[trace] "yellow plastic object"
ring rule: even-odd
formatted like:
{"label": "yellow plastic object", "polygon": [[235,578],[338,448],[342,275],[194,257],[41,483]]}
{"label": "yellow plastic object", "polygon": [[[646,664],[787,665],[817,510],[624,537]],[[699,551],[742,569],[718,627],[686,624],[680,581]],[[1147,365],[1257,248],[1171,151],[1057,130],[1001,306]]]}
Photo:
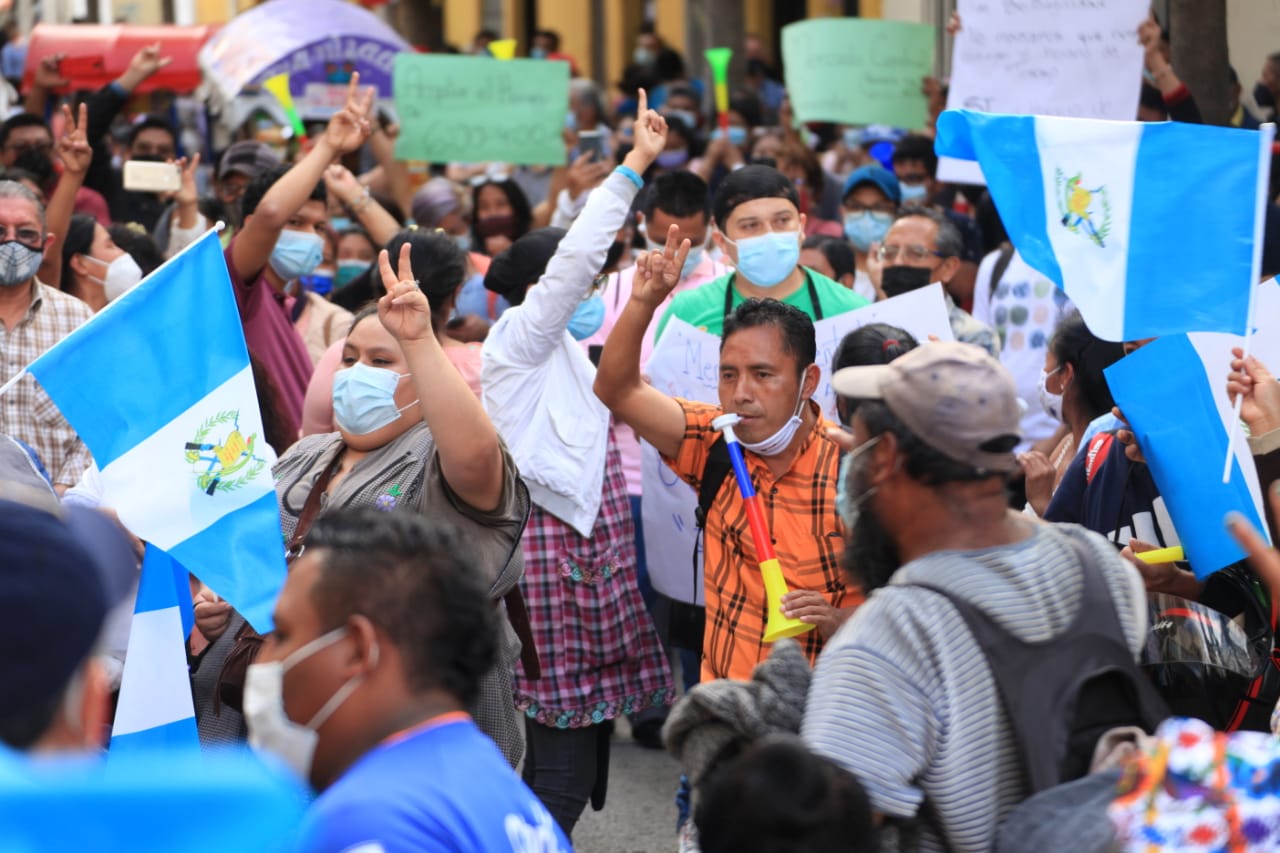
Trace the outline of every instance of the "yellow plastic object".
{"label": "yellow plastic object", "polygon": [[1141,560],[1149,564],[1154,564],[1185,561],[1184,549],[1180,546],[1175,546],[1166,548],[1136,553],[1135,555]]}
{"label": "yellow plastic object", "polygon": [[285,111],[295,135],[299,139],[306,138],[306,132],[291,95],[288,74],[282,73],[265,80],[263,85],[279,102]]}
{"label": "yellow plastic object", "polygon": [[705,52],[706,59],[712,71],[717,113],[722,115],[728,112],[729,106],[728,71],[733,52],[731,48],[725,47],[709,48]]}
{"label": "yellow plastic object", "polygon": [[788,591],[777,558],[761,562],[760,567],[767,594],[768,608],[768,617],[763,640],[769,644],[783,638],[793,637],[813,629],[816,625],[785,617],[781,611],[781,599]]}
{"label": "yellow plastic object", "polygon": [[517,40],[512,38],[491,41],[488,45],[488,49],[492,56],[500,60],[509,60],[514,58],[517,46]]}

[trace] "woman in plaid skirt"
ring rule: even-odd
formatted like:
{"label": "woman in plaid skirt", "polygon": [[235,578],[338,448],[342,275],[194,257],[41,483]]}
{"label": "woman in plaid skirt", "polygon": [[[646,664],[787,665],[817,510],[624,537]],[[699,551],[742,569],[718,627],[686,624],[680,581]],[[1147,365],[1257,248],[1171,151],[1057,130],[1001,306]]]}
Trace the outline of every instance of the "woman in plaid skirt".
{"label": "woman in plaid skirt", "polygon": [[531,678],[522,667],[515,674],[515,701],[526,721],[525,779],[569,836],[588,799],[601,809],[607,780],[610,722],[617,715],[671,703],[675,693],[662,646],[641,598],[635,574],[634,535],[623,473],[609,414],[592,392],[595,371],[580,342],[599,328],[604,312],[594,281],[640,187],[644,173],[665,145],[666,123],[642,103],[633,148],[622,165],[592,192],[571,230],[543,228],[524,236],[494,260],[484,283],[512,304],[490,333],[483,348],[482,386],[485,408],[514,455],[534,506],[523,540],[525,575],[521,582],[541,665],[541,678]]}

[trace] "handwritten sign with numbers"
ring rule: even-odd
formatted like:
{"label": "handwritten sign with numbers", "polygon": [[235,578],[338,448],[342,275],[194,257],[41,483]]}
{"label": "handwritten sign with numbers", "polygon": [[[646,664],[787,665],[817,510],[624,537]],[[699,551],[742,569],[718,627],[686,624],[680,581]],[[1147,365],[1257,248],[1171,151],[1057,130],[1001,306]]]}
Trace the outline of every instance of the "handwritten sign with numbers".
{"label": "handwritten sign with numbers", "polygon": [[[1137,26],[1148,16],[1149,0],[1093,0],[1067,3],[1054,0],[960,0],[958,7],[962,28],[955,39],[947,108],[1009,114],[1036,115],[1133,121],[1140,94],[1143,52],[1137,37]],[[977,163],[942,158],[937,176],[942,180],[973,183],[983,182]]]}
{"label": "handwritten sign with numbers", "polygon": [[[697,541],[694,513],[698,502],[695,491],[675,475],[652,446],[642,441],[642,509],[647,566],[653,587],[664,595],[684,602],[703,603],[701,560],[695,565],[693,554]],[[815,398],[827,418],[835,421],[835,396],[830,383],[830,368],[836,348],[845,335],[865,325],[881,322],[903,328],[923,343],[931,334],[942,340],[954,340],[940,283],[814,323],[818,363],[822,372]],[[670,319],[645,369],[654,387],[669,396],[716,405],[719,401],[718,383],[720,338],[676,318]]]}

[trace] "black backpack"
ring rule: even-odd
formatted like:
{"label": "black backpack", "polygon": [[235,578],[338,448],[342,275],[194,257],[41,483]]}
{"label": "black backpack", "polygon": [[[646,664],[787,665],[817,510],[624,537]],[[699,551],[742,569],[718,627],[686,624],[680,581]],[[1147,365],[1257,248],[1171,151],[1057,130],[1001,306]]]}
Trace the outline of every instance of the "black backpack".
{"label": "black backpack", "polygon": [[959,612],[986,657],[1021,756],[1028,796],[1087,775],[1098,739],[1112,727],[1136,725],[1150,734],[1169,714],[1166,704],[1129,651],[1114,603],[1100,570],[1092,564],[1083,545],[1071,540],[1083,571],[1084,585],[1080,610],[1066,630],[1046,642],[1030,643],[1019,640],[971,604],[929,584],[914,584],[945,596]]}

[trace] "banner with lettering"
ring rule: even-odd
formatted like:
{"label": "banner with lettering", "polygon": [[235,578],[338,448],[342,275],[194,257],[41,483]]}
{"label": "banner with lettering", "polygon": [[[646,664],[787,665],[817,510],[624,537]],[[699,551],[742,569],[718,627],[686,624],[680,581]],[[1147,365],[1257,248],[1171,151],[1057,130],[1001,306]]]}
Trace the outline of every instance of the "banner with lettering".
{"label": "banner with lettering", "polygon": [[[1047,3],[1030,0],[959,0],[958,11],[963,26],[955,38],[947,108],[997,113],[1132,121],[1136,115],[1142,79],[1143,51],[1137,36],[1138,25],[1148,16],[1149,0],[1091,0],[1087,3]],[[986,183],[976,162],[941,158],[937,178],[960,183]]]}

